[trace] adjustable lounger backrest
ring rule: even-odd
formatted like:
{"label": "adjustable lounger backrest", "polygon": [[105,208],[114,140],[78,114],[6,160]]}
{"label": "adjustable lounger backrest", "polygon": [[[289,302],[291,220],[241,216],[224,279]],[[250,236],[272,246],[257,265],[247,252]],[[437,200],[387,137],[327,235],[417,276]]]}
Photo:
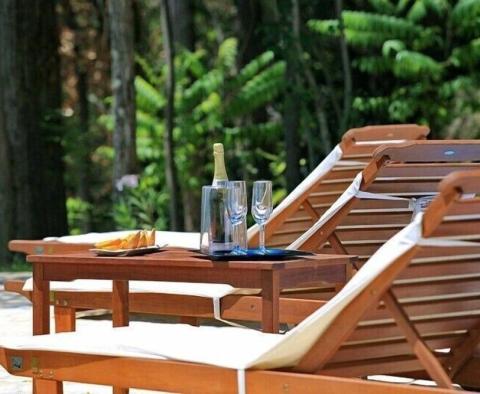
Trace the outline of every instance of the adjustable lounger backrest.
{"label": "adjustable lounger backrest", "polygon": [[[385,143],[399,143],[410,140],[424,140],[429,132],[429,127],[411,124],[391,125],[368,126],[349,130],[344,135],[341,142],[323,163],[307,177],[275,210],[266,226],[266,242],[269,247],[285,247],[295,240],[319,218],[332,202],[336,200],[350,183],[358,172],[362,170],[371,159],[376,148]],[[249,230],[249,245],[256,245],[258,232],[257,226]]]}
{"label": "adjustable lounger backrest", "polygon": [[[419,215],[410,227],[418,223],[418,237],[412,232],[412,245],[380,274],[373,285],[369,287],[346,308],[322,338],[297,368],[301,370],[318,371],[323,374],[346,376],[365,376],[371,374],[392,374],[427,370],[440,385],[448,386],[449,382],[469,359],[480,341],[480,217],[480,169],[449,174],[439,187],[440,192],[425,213]],[[353,332],[344,326],[349,320],[356,327]],[[384,301],[368,304],[368,298],[374,299],[379,296]],[[360,321],[354,316],[357,311],[364,313]],[[325,358],[325,352],[329,353],[327,347],[331,347],[330,352],[331,357]],[[338,341],[340,347],[336,349],[332,342]]]}
{"label": "adjustable lounger backrest", "polygon": [[390,238],[412,221],[413,214],[421,211],[422,203],[429,203],[424,198],[430,198],[437,193],[437,187],[442,178],[454,171],[480,168],[480,141],[420,141],[382,147],[375,152],[373,161],[362,171],[362,179],[358,178],[356,183],[360,190],[356,197],[351,198],[355,193],[355,187],[350,187],[349,196],[343,196],[347,202],[330,219],[322,218],[290,247],[329,253],[345,253],[359,256],[359,267],[364,262]]}

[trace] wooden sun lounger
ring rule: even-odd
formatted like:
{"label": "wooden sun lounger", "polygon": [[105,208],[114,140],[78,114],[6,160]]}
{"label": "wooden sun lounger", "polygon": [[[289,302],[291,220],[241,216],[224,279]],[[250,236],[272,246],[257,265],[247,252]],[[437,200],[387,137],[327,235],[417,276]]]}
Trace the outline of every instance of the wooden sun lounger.
{"label": "wooden sun lounger", "polygon": [[[303,343],[308,339],[310,344],[293,365],[283,365],[281,360],[269,357],[272,368],[248,368],[244,379],[234,369],[192,362],[94,354],[82,354],[82,350],[69,351],[53,350],[52,345],[36,351],[46,338],[36,337],[24,348],[14,349],[7,340],[0,349],[0,362],[11,374],[36,378],[37,394],[61,392],[61,381],[70,381],[178,392],[213,393],[235,393],[245,382],[246,393],[285,392],[371,393],[440,394],[455,394],[454,383],[480,388],[479,365],[475,350],[480,340],[480,296],[480,244],[477,230],[480,225],[480,198],[464,199],[465,195],[480,194],[480,170],[452,173],[440,183],[440,193],[425,212],[387,243],[334,299],[299,325],[295,333],[280,340],[275,352],[298,352],[295,340]],[[440,388],[406,386],[357,380],[372,374],[412,375],[430,377]],[[79,335],[71,332],[69,342],[74,344]],[[406,287],[405,280],[415,278]],[[186,332],[199,329],[191,327]]]}
{"label": "wooden sun lounger", "polygon": [[[371,160],[374,152],[380,145],[391,143],[399,143],[407,141],[425,140],[429,132],[428,127],[412,124],[369,126],[351,129],[345,133],[339,146],[342,152],[341,160],[327,173],[322,177],[307,185],[302,194],[277,214],[273,213],[265,228],[265,235],[266,243],[269,247],[280,248],[285,248],[298,236],[309,228],[322,214],[328,207],[328,205],[317,206],[313,207],[310,201],[312,196],[327,194],[334,200],[340,196],[344,189],[345,185],[349,185],[354,178]],[[284,238],[284,233],[289,233],[292,222],[296,222],[298,216],[316,217],[314,221],[308,220],[299,227],[297,222],[297,233]],[[255,227],[249,230],[249,245],[258,246],[258,231]],[[332,184],[337,184],[337,189],[332,191]]]}
{"label": "wooden sun lounger", "polygon": [[[277,233],[281,233],[284,225],[288,225],[288,220],[299,211],[309,210],[310,206],[306,200],[311,193],[319,193],[328,186],[329,181],[340,178],[346,183],[350,183],[358,172],[362,170],[372,157],[372,155],[376,148],[385,143],[390,143],[415,140],[425,140],[430,131],[428,127],[414,124],[394,124],[390,125],[380,125],[351,129],[345,133],[339,146],[341,150],[341,160],[327,173],[314,179],[310,186],[300,192],[298,197],[280,210],[274,210],[273,216],[266,226],[266,243],[272,247],[287,247],[288,243],[271,242],[270,238]],[[11,251],[27,254],[55,254],[84,251],[93,247],[93,243],[68,243],[56,241],[30,240],[11,240],[8,246]],[[256,231],[249,231],[249,244],[252,248],[257,245],[258,239]],[[307,230],[311,223],[306,223],[303,231]],[[342,193],[340,189],[337,197]],[[317,214],[322,213],[318,209]]]}
{"label": "wooden sun lounger", "polygon": [[[416,196],[434,193],[441,177],[457,169],[478,167],[479,164],[469,162],[480,156],[480,141],[430,141],[403,146],[393,147],[384,154],[380,150],[376,155],[375,161],[370,164],[364,172],[364,182],[362,187],[363,191],[403,194],[407,198],[414,184]],[[314,245],[320,245],[317,236],[323,234],[323,244],[329,253],[346,251],[352,254],[360,254],[364,261],[388,239],[411,221],[413,211],[406,201],[374,200],[353,200],[338,212],[331,221],[322,225],[320,229],[308,237],[315,239]],[[195,323],[195,319],[201,317],[212,317],[212,300],[196,297],[156,294],[132,294],[131,311],[172,315],[186,315],[191,316],[182,318],[184,322]],[[74,309],[89,308],[101,308],[110,309],[111,299],[109,293],[69,292],[58,291],[54,294],[57,324],[59,331],[74,331]],[[281,322],[296,323],[313,310],[323,305],[324,299],[332,296],[331,287],[323,293],[309,291],[304,294],[293,293],[294,300],[288,300],[289,294],[283,294]],[[261,312],[258,298],[254,296],[229,295],[222,299],[222,317],[226,319],[258,320]],[[460,157],[449,157],[446,163],[442,151],[456,149]],[[317,302],[297,302],[299,297],[321,299]],[[315,250],[316,246],[312,246],[308,240],[300,248]],[[352,233],[338,237],[334,230],[341,231],[345,229]],[[438,177],[428,177],[428,171],[437,173]],[[420,155],[424,163],[415,162]],[[435,152],[441,152],[440,156],[434,156]],[[394,152],[393,160],[388,159],[392,154]],[[404,150],[406,159],[401,155]],[[374,233],[376,238],[369,239]],[[360,210],[354,203],[360,204]],[[392,187],[385,190],[385,185]],[[379,222],[372,224],[372,220]],[[351,251],[351,247],[358,248]],[[330,242],[336,247],[331,247]],[[415,161],[411,163],[412,157]]]}
{"label": "wooden sun lounger", "polygon": [[[377,194],[371,198],[353,198],[328,220],[316,224],[302,236],[295,232],[295,226],[291,226],[293,235],[288,235],[296,247],[321,253],[336,253],[359,255],[360,266],[391,237],[411,222],[414,211],[412,200],[435,194],[438,183],[447,175],[455,171],[478,169],[480,165],[480,140],[441,140],[439,141],[427,141],[407,142],[393,146],[385,146],[377,149],[373,159],[363,171],[360,191]],[[336,196],[314,195],[308,200],[313,207],[329,205],[336,201]],[[381,199],[382,195],[401,197],[405,201]],[[298,216],[297,222],[312,220],[312,217]],[[344,184],[340,188],[336,185],[331,188],[346,190]]]}

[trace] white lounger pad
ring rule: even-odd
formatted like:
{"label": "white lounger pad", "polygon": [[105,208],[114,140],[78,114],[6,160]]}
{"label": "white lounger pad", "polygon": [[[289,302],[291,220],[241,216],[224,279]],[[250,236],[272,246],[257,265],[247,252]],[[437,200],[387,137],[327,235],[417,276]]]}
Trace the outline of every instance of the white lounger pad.
{"label": "white lounger pad", "polygon": [[[226,295],[237,292],[237,289],[227,284],[200,283],[180,282],[148,281],[129,281],[129,291],[135,293],[149,293],[172,294],[194,296],[212,298],[220,298]],[[75,280],[68,282],[62,282],[54,281],[50,283],[50,291],[108,292],[112,291],[112,280]],[[25,283],[23,289],[25,291],[33,291],[33,279],[29,278]],[[242,290],[241,294],[254,294],[258,292],[257,290],[245,291]]]}
{"label": "white lounger pad", "polygon": [[[171,247],[177,247],[191,249],[198,249],[200,244],[200,234],[192,232],[156,231],[156,245],[164,245],[166,244]],[[44,241],[54,241],[77,244],[91,244],[104,241],[106,240],[118,238],[126,236],[137,230],[129,230],[127,231],[121,231],[98,233],[90,233],[78,235],[55,237],[50,237],[44,238]]]}
{"label": "white lounger pad", "polygon": [[208,364],[237,369],[243,369],[245,365],[270,349],[284,337],[279,334],[268,334],[249,329],[230,327],[193,326],[182,324],[161,324],[137,322],[132,322],[129,327],[113,328],[89,328],[77,332],[27,337],[9,337],[0,339],[0,346],[11,349],[19,349],[42,350],[113,356],[138,357],[145,358],[179,360]]}
{"label": "white lounger pad", "polygon": [[[123,332],[118,329],[110,329],[100,338],[95,336],[95,345],[91,344],[92,337],[87,334],[84,345],[82,338],[73,333],[14,340],[0,340],[0,345],[10,348],[35,349],[87,352],[85,344],[96,354],[109,354],[126,355],[130,350],[135,357],[139,351],[143,357],[161,356],[175,359],[239,369],[254,368],[277,368],[296,365],[348,304],[377,277],[399,257],[416,245],[421,240],[423,212],[418,214],[412,222],[383,245],[364,265],[350,281],[326,304],[308,317],[285,335],[265,334],[252,330],[227,327],[216,328],[210,327],[192,327],[164,325],[151,325],[150,334],[138,331],[129,338],[111,332]],[[132,332],[133,328],[123,328],[122,330]],[[63,347],[68,340],[68,346],[76,346],[73,348]],[[121,336],[117,345],[117,335]]]}

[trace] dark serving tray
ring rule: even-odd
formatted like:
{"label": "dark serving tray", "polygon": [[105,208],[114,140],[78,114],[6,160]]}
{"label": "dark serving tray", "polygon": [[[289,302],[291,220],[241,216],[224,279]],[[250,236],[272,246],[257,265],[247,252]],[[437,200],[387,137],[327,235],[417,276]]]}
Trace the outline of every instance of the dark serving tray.
{"label": "dark serving tray", "polygon": [[266,249],[265,252],[259,249],[249,249],[245,251],[245,254],[237,254],[230,251],[218,251],[211,254],[207,255],[208,258],[215,261],[247,261],[284,260],[313,255],[313,253],[309,252],[296,250],[274,249]]}

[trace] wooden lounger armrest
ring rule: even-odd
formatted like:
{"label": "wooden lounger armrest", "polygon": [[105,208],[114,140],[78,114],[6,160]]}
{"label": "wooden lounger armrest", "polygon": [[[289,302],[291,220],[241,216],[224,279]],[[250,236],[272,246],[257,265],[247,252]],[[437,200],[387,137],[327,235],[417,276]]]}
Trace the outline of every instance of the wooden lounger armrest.
{"label": "wooden lounger armrest", "polygon": [[439,187],[440,195],[432,201],[430,205],[426,210],[424,214],[423,227],[423,235],[427,237],[431,235],[442,221],[448,210],[451,205],[465,194],[480,194],[480,184],[479,180],[480,176],[480,170],[472,170],[470,171],[461,171],[452,173],[448,175],[440,182]]}
{"label": "wooden lounger armrest", "polygon": [[388,145],[388,143],[377,148],[373,155],[374,159],[378,160],[382,157],[387,157],[389,160],[397,162],[446,162],[469,161],[477,161],[479,157],[480,143],[478,140],[441,140],[433,141],[410,141],[394,145]]}
{"label": "wooden lounger armrest", "polygon": [[95,246],[92,244],[74,244],[65,242],[36,240],[13,240],[9,242],[8,247],[10,251],[21,253],[28,255],[33,254],[48,254],[71,253],[85,251]]}
{"label": "wooden lounger armrest", "polygon": [[480,170],[473,170],[471,171],[461,171],[452,173],[447,176],[440,182],[439,187],[440,192],[447,195],[455,191],[461,194],[480,194]]}
{"label": "wooden lounger armrest", "polygon": [[32,295],[30,291],[23,291],[24,281],[20,280],[7,280],[4,284],[4,291],[20,294],[31,301]]}
{"label": "wooden lounger armrest", "polygon": [[390,125],[383,125],[367,126],[359,128],[353,128],[349,130],[343,135],[341,143],[342,148],[350,146],[359,141],[395,140],[417,140],[426,139],[426,136],[429,134],[430,130],[427,126],[423,126],[414,124],[394,124]]}

